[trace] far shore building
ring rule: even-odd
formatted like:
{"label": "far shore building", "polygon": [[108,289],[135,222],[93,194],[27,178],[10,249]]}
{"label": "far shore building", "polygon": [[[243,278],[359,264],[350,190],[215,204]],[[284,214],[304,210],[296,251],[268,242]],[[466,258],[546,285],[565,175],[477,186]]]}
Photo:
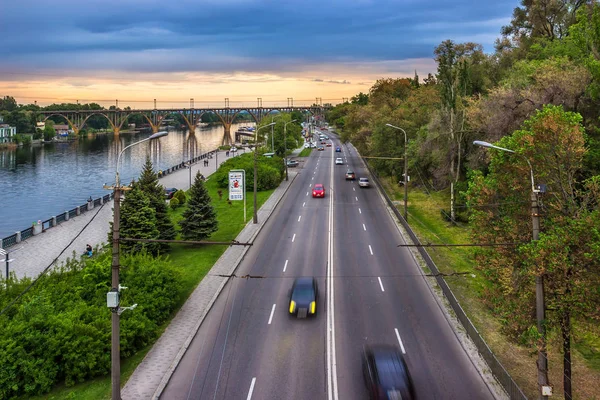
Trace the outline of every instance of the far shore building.
{"label": "far shore building", "polygon": [[9,125],[4,123],[3,118],[4,117],[0,116],[0,143],[9,143],[13,142],[13,140],[16,134],[16,127],[12,127]]}

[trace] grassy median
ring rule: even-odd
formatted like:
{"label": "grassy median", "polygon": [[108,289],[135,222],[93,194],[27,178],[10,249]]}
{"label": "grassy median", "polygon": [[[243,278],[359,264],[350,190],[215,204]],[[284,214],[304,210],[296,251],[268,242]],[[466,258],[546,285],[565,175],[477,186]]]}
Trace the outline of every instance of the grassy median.
{"label": "grassy median", "polygon": [[[181,302],[172,316],[173,318],[199,283],[229,246],[223,245],[206,245],[196,246],[180,244],[172,244],[169,256],[170,260],[183,275],[183,282],[180,293]],[[235,239],[247,222],[253,218],[252,193],[247,200],[246,221],[244,222],[242,201],[228,201],[227,190],[218,188],[215,182],[209,179],[206,183],[219,224],[218,229],[208,240],[215,241],[230,241]],[[90,400],[111,399],[111,382],[110,375],[85,382],[71,387],[59,386],[46,395],[26,398],[36,400],[61,400],[65,399]],[[152,346],[150,345],[132,357],[121,362],[121,382],[123,387]],[[258,192],[257,199],[259,209],[275,190],[271,190]],[[175,210],[170,211],[173,221],[179,221],[185,207],[181,207]],[[170,321],[162,327],[162,332],[168,325]]]}

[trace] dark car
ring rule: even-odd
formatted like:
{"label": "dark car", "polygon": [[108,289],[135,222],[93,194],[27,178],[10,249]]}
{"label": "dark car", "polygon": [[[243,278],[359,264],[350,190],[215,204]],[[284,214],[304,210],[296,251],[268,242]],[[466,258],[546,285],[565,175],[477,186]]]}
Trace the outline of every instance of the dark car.
{"label": "dark car", "polygon": [[171,199],[175,193],[179,189],[173,188],[165,188],[165,198],[167,199]]}
{"label": "dark car", "polygon": [[296,278],[293,284],[290,295],[289,311],[290,315],[294,315],[298,318],[305,318],[310,315],[316,315],[317,309],[318,291],[316,279],[313,277],[302,277],[300,278]]}
{"label": "dark car", "polygon": [[370,398],[375,400],[384,399],[397,399],[408,400],[415,399],[413,383],[406,363],[402,354],[399,349],[393,346],[383,345],[377,345],[369,347],[365,347],[362,360],[364,377]]}
{"label": "dark car", "polygon": [[290,167],[295,167],[299,165],[299,162],[296,160],[288,160],[287,162],[287,166]]}
{"label": "dark car", "polygon": [[341,152],[341,148],[339,147],[340,146],[336,147],[335,151],[337,152]]}
{"label": "dark car", "polygon": [[345,179],[348,180],[355,180],[356,178],[355,172],[351,170],[349,170],[346,172]]}

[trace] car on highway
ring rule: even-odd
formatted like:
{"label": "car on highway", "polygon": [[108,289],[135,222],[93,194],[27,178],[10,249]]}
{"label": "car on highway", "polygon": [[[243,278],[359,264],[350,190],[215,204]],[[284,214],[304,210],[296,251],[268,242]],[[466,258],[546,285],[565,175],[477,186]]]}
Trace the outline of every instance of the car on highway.
{"label": "car on highway", "polygon": [[338,157],[338,158],[335,159],[335,164],[338,165],[343,165],[343,159]]}
{"label": "car on highway", "polygon": [[328,143],[326,143],[327,148],[328,147],[332,147],[332,145],[329,141]]}
{"label": "car on highway", "polygon": [[322,198],[325,197],[325,189],[323,184],[315,184],[312,191],[312,196],[313,198],[320,197]]}
{"label": "car on highway", "polygon": [[365,177],[361,177],[360,179],[359,177],[359,187],[369,187],[370,185],[369,179]]}
{"label": "car on highway", "polygon": [[171,199],[178,190],[177,188],[165,188],[165,198],[167,199]]}
{"label": "car on highway", "polygon": [[299,165],[299,162],[296,160],[288,160],[287,162],[287,166],[290,167],[295,167]]}
{"label": "car on highway", "polygon": [[304,148],[310,148],[311,146],[312,145],[308,142],[305,142],[304,144]]}
{"label": "car on highway", "polygon": [[346,180],[355,180],[356,178],[355,172],[354,171],[349,169],[350,170],[347,170],[345,177]]}
{"label": "car on highway", "polygon": [[336,147],[335,151],[337,152],[341,152],[341,148],[339,147],[340,146]]}
{"label": "car on highway", "polygon": [[399,349],[393,346],[385,345],[374,345],[363,348],[362,364],[364,380],[368,390],[370,399],[378,400],[383,399],[396,399],[409,400],[415,398],[413,382],[405,360]]}
{"label": "car on highway", "polygon": [[310,315],[316,315],[317,309],[318,291],[316,278],[312,277],[300,277],[295,279],[290,293],[289,314],[297,317],[298,318],[306,318]]}
{"label": "car on highway", "polygon": [[316,149],[319,151],[324,151],[325,148],[322,146],[320,146]]}

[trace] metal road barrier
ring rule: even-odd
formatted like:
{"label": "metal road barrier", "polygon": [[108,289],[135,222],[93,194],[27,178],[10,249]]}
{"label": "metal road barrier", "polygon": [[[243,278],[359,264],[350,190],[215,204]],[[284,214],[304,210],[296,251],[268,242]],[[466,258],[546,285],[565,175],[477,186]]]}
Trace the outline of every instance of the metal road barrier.
{"label": "metal road barrier", "polygon": [[477,348],[479,352],[486,362],[494,376],[503,387],[511,399],[520,400],[527,400],[527,398],[520,388],[496,357],[468,317],[460,305],[453,293],[424,247],[419,240],[387,194],[375,172],[363,157],[361,157],[375,183],[380,190],[388,204],[411,238],[428,267],[435,276],[437,282],[451,306],[456,316]]}

